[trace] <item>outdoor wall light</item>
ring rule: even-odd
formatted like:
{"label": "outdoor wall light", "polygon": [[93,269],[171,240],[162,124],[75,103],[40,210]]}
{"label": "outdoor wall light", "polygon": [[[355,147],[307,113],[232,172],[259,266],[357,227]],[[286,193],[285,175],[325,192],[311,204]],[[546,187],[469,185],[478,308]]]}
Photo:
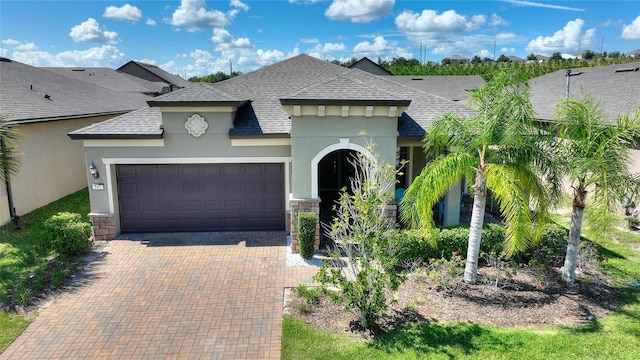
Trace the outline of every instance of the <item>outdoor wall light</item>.
{"label": "outdoor wall light", "polygon": [[99,177],[99,172],[95,164],[94,165],[93,161],[89,167],[89,172],[91,176],[95,179],[98,179]]}

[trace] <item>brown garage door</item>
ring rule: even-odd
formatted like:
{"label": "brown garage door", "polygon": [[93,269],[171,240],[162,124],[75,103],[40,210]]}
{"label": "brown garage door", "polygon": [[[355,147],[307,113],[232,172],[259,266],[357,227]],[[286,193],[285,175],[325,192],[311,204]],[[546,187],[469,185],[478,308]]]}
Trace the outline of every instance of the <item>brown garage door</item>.
{"label": "brown garage door", "polygon": [[116,174],[122,232],[152,232],[171,231],[176,232],[199,231],[277,230],[283,230],[285,218],[284,189],[284,164],[165,164],[163,165],[117,165]]}

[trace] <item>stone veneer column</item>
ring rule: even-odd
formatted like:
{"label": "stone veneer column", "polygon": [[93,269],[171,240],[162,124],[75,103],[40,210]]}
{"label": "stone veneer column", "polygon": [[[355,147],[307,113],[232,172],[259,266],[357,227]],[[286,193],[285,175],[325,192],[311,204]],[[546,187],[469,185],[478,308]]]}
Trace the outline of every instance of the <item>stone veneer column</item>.
{"label": "stone veneer column", "polygon": [[94,240],[112,240],[117,236],[116,232],[115,221],[113,214],[106,214],[90,213],[89,216],[92,225],[94,236]]}
{"label": "stone veneer column", "polygon": [[320,200],[318,199],[290,199],[290,206],[291,210],[290,215],[290,232],[292,253],[299,253],[298,232],[297,225],[299,212],[313,212],[316,217],[315,249],[319,250],[320,236],[319,206]]}

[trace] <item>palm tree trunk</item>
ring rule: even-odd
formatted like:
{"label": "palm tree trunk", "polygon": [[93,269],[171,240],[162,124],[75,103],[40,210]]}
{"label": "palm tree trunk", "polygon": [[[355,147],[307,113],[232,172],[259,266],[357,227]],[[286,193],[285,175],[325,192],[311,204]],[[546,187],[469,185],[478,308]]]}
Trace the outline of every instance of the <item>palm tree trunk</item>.
{"label": "palm tree trunk", "polygon": [[468,244],[467,257],[464,274],[464,281],[471,284],[475,284],[477,279],[477,274],[478,262],[482,230],[484,219],[487,192],[486,191],[486,179],[482,173],[479,170],[476,175],[476,182],[474,186],[475,191],[473,205]]}
{"label": "palm tree trunk", "polygon": [[572,213],[568,244],[564,264],[562,271],[562,277],[565,282],[570,283],[575,283],[575,272],[577,265],[577,257],[584,211],[586,194],[587,193],[581,185],[576,188],[574,188],[574,195]]}

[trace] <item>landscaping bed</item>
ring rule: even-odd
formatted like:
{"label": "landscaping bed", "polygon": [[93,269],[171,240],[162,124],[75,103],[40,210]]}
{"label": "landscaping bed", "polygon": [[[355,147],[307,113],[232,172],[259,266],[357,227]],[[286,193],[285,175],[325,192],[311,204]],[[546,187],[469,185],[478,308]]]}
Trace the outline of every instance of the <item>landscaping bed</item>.
{"label": "landscaping bed", "polygon": [[356,316],[345,311],[343,303],[336,303],[326,296],[320,296],[317,304],[308,304],[307,299],[293,290],[286,295],[285,313],[301,319],[319,329],[329,330],[335,333],[368,339],[390,331],[401,325],[409,323],[432,322],[464,322],[505,327],[540,329],[551,326],[572,326],[586,324],[601,318],[609,312],[618,309],[616,292],[610,281],[597,270],[583,271],[580,275],[580,280],[571,285],[563,284],[558,268],[545,271],[528,268],[516,270],[515,274],[495,285],[496,270],[490,267],[479,269],[479,285],[469,285],[459,280],[445,288],[439,282],[428,277],[425,272],[419,269],[410,274],[394,296],[394,302],[376,332],[363,331],[358,325]]}

